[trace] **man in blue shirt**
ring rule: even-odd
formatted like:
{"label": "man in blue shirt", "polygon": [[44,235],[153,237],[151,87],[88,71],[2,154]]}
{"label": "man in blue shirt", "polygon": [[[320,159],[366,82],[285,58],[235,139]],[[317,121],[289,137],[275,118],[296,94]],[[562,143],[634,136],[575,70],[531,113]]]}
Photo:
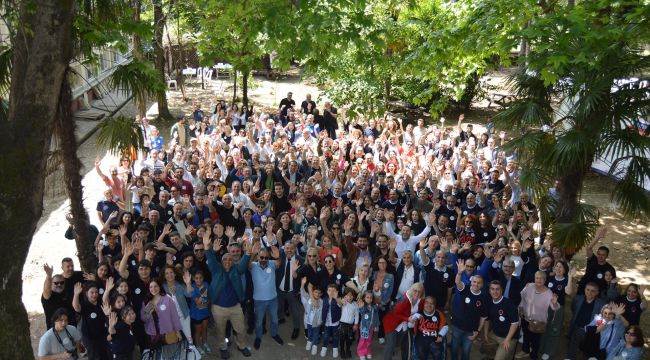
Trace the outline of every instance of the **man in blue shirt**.
{"label": "man in blue shirt", "polygon": [[[511,359],[516,347],[516,340],[518,337],[519,317],[517,307],[511,300],[503,296],[503,288],[499,280],[493,280],[489,286],[489,291],[491,299],[488,312],[488,321],[491,326],[492,331],[490,334],[493,341],[497,343],[498,347],[496,351],[495,360],[502,360]],[[486,330],[485,335],[486,343],[490,339]]]}
{"label": "man in blue shirt", "polygon": [[452,308],[452,343],[451,358],[454,360],[469,360],[472,344],[480,332],[484,324],[488,314],[487,302],[488,298],[481,291],[484,283],[483,278],[479,275],[475,275],[471,277],[471,286],[466,286],[461,279],[462,274],[465,270],[465,263],[462,259],[457,261],[457,273],[455,279],[456,287],[454,305]]}
{"label": "man in blue shirt", "polygon": [[[280,265],[280,261],[279,256],[274,256],[273,262],[271,260],[271,253],[265,248],[259,250],[257,262],[252,262],[249,266],[251,272],[253,283],[253,296],[255,311],[255,331],[256,337],[254,345],[255,349],[259,349],[261,344],[262,329],[262,325],[265,314],[269,313],[271,321],[271,336],[278,344],[282,345],[283,341],[278,334],[278,306],[276,286],[276,270]],[[273,246],[270,248],[278,255],[277,247]]]}

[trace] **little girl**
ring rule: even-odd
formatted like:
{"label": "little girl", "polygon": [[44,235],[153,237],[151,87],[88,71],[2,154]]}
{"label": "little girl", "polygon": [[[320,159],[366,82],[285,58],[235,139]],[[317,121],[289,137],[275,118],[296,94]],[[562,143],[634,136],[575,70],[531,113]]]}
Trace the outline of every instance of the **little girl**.
{"label": "little girl", "polygon": [[374,298],[372,290],[366,290],[362,295],[361,299],[363,303],[359,310],[359,340],[357,348],[357,353],[361,360],[372,359],[371,346],[373,332],[378,331],[379,321],[379,315],[377,307],[374,303]]}
{"label": "little girl", "polygon": [[193,327],[194,333],[193,335],[194,343],[201,355],[212,352],[207,343],[207,337],[208,319],[210,316],[208,293],[208,284],[204,279],[203,271],[197,270],[194,275],[194,279],[192,299],[190,311],[190,316]]}
{"label": "little girl", "polygon": [[312,288],[308,294],[305,290],[305,286],[307,282],[307,277],[303,277],[300,290],[301,296],[301,301],[305,309],[304,318],[305,327],[307,330],[308,336],[306,350],[311,352],[312,356],[317,354],[320,330],[323,305],[323,301],[321,297],[321,290],[316,287]]}

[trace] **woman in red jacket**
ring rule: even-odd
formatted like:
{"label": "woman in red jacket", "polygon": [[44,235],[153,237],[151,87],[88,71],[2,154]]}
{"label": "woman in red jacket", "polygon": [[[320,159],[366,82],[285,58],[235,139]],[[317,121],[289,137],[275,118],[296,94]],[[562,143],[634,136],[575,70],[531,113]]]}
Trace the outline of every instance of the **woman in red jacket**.
{"label": "woman in red jacket", "polygon": [[415,323],[420,317],[419,313],[423,308],[423,304],[422,300],[424,293],[424,286],[420,283],[414,283],[407,292],[404,300],[393,308],[383,319],[383,324],[386,334],[386,347],[384,353],[384,359],[388,360],[392,359],[392,354],[397,343],[400,343],[401,357],[403,360],[410,359],[410,345],[412,341],[411,337],[412,333],[409,329],[414,327]]}

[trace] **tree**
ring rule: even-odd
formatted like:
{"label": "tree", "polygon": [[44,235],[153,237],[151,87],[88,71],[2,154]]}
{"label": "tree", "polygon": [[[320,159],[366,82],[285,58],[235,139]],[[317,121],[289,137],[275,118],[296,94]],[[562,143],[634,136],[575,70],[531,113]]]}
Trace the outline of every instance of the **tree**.
{"label": "tree", "polygon": [[[165,60],[163,45],[163,35],[167,19],[167,15],[164,13],[162,0],[152,0],[153,7],[154,39],[153,43],[155,68],[158,70],[159,78],[162,83],[166,83]],[[165,91],[164,89],[157,92],[158,112],[158,117],[161,119],[173,120],[173,117],[169,110]]]}
{"label": "tree", "polygon": [[[509,148],[515,151],[523,168],[521,183],[535,192],[543,206],[544,217],[552,230],[554,240],[568,249],[579,249],[593,235],[598,222],[598,212],[592,207],[579,202],[586,176],[594,160],[600,157],[614,156],[615,161],[611,164],[610,173],[620,178],[612,193],[612,198],[626,215],[647,218],[650,213],[650,199],[642,187],[650,180],[650,138],[639,133],[641,126],[640,120],[650,114],[650,89],[646,88],[617,86],[617,79],[624,79],[646,73],[650,67],[650,57],[642,50],[650,35],[648,7],[641,1],[627,2],[623,8],[613,1],[581,2],[573,6],[559,6],[546,9],[546,15],[538,18],[519,34],[530,44],[529,56],[522,60],[521,70],[510,79],[510,84],[519,99],[494,118],[499,128],[517,129],[522,133],[510,142]],[[559,198],[557,202],[549,199],[548,190],[556,179],[559,183]]]}
{"label": "tree", "polygon": [[0,310],[0,358],[15,358],[18,354],[25,359],[33,359],[27,315],[22,300],[22,271],[37,223],[42,213],[46,158],[50,146],[53,124],[57,115],[59,96],[67,68],[73,53],[71,38],[76,2],[72,0],[61,0],[53,7],[50,1],[36,0],[30,2],[21,2],[16,11],[15,33],[12,34],[13,54],[8,113],[7,119],[0,120],[0,128],[4,138],[0,145],[0,166],[3,170],[3,179],[0,184],[0,226],[4,231],[2,245],[4,250],[0,256]]}

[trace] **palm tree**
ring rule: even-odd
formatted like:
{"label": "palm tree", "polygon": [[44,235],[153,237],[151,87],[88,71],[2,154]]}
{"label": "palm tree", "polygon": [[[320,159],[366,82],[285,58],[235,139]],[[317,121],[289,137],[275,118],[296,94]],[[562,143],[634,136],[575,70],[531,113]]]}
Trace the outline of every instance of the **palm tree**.
{"label": "palm tree", "polygon": [[[637,86],[617,87],[617,82],[647,72],[650,67],[650,59],[643,51],[642,45],[650,33],[646,19],[641,21],[639,13],[642,5],[622,9],[610,6],[607,2],[584,2],[577,5],[557,10],[538,20],[522,33],[532,49],[520,70],[509,79],[509,86],[519,98],[494,118],[497,128],[519,130],[520,134],[509,143],[508,148],[514,150],[522,167],[521,184],[534,192],[542,208],[543,218],[552,231],[554,241],[569,249],[579,249],[593,236],[599,217],[597,208],[580,203],[585,178],[595,159],[613,157],[609,173],[619,178],[611,196],[625,214],[636,217],[647,217],[650,213],[650,200],[644,188],[650,178],[650,138],[639,134],[641,119],[650,115],[650,89]],[[549,197],[548,191],[556,180],[559,184],[559,198],[555,201]]]}

